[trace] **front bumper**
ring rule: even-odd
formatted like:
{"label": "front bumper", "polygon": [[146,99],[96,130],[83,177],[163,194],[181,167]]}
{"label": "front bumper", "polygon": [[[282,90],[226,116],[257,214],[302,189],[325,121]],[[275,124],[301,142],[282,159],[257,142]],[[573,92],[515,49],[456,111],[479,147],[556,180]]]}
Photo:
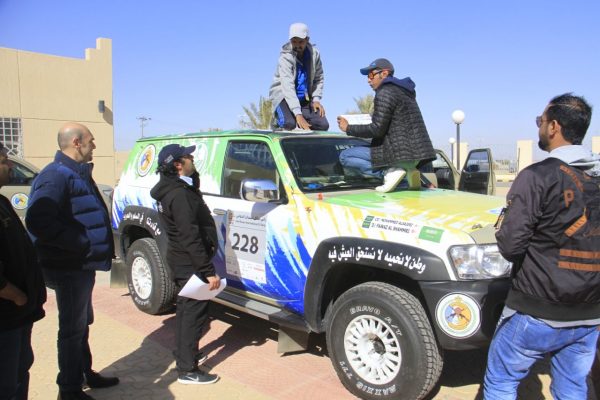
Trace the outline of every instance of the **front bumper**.
{"label": "front bumper", "polygon": [[441,347],[447,350],[464,350],[480,348],[488,345],[494,333],[496,325],[503,308],[511,281],[507,278],[493,280],[438,282],[419,282],[421,287],[436,336]]}

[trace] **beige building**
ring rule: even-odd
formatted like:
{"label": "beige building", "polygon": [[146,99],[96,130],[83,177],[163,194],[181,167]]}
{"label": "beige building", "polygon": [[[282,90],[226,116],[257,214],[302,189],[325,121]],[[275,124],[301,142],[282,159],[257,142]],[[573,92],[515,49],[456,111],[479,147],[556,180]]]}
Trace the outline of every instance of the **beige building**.
{"label": "beige building", "polygon": [[97,182],[112,185],[116,182],[113,117],[112,64],[112,40],[99,37],[96,42],[96,48],[86,49],[84,59],[63,57],[0,47],[0,139],[14,154],[24,158],[40,168],[51,162],[57,149],[57,131],[64,122],[73,121],[79,122],[87,126],[95,136],[97,148],[94,152],[94,177]]}

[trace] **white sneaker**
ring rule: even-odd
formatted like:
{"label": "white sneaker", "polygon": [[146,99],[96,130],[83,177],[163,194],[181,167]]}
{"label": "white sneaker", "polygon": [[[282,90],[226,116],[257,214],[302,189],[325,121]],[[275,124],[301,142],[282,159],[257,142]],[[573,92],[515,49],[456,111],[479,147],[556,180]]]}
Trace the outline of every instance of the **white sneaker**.
{"label": "white sneaker", "polygon": [[406,174],[406,170],[399,168],[389,168],[386,172],[384,176],[384,181],[383,185],[375,187],[375,189],[380,192],[389,192],[393,191],[403,178]]}

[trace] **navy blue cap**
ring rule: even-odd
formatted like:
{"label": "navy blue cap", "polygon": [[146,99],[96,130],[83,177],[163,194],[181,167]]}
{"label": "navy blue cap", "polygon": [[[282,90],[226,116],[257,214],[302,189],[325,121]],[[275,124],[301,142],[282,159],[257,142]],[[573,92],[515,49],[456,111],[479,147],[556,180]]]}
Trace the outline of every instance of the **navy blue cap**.
{"label": "navy blue cap", "polygon": [[163,147],[159,153],[158,158],[158,165],[168,164],[174,161],[178,160],[187,155],[191,155],[195,151],[196,147],[195,145],[185,147],[178,144],[170,144]]}
{"label": "navy blue cap", "polygon": [[394,68],[391,62],[388,60],[384,58],[378,58],[372,62],[366,67],[360,69],[361,74],[363,75],[367,75],[372,71],[377,69],[382,70],[388,70],[392,72],[393,73],[394,72]]}

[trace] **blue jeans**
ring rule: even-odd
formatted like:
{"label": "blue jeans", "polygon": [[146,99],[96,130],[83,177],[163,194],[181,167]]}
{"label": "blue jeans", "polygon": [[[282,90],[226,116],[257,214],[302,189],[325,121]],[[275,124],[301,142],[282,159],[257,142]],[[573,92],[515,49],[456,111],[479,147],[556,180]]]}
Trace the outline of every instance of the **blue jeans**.
{"label": "blue jeans", "polygon": [[381,171],[373,171],[370,148],[366,146],[356,146],[344,150],[340,152],[339,158],[341,165],[345,168],[351,168],[357,170],[364,175],[372,176],[382,178],[384,173]]}
{"label": "blue jeans", "polygon": [[31,345],[31,341],[32,323],[25,326],[6,331],[0,331],[0,400],[27,400],[28,396],[29,380],[29,370],[33,362],[34,357]]}
{"label": "blue jeans", "polygon": [[587,389],[586,378],[591,368],[595,356],[598,331],[596,326],[587,327],[554,328],[535,318],[518,312],[510,317],[500,321],[489,349],[486,373],[484,380],[484,400],[509,399],[516,399],[518,384],[528,373],[534,362],[541,359],[547,354],[551,354],[551,370],[552,382],[550,388],[553,397],[558,400],[579,400],[587,398]]}
{"label": "blue jeans", "polygon": [[83,383],[84,372],[91,372],[92,358],[88,340],[89,334],[89,325],[93,323],[92,293],[95,282],[95,271],[86,270],[74,271],[65,271],[43,268],[44,278],[47,286],[55,291],[58,311],[59,324],[58,339],[58,361],[59,371],[56,382],[62,392],[80,391]]}

